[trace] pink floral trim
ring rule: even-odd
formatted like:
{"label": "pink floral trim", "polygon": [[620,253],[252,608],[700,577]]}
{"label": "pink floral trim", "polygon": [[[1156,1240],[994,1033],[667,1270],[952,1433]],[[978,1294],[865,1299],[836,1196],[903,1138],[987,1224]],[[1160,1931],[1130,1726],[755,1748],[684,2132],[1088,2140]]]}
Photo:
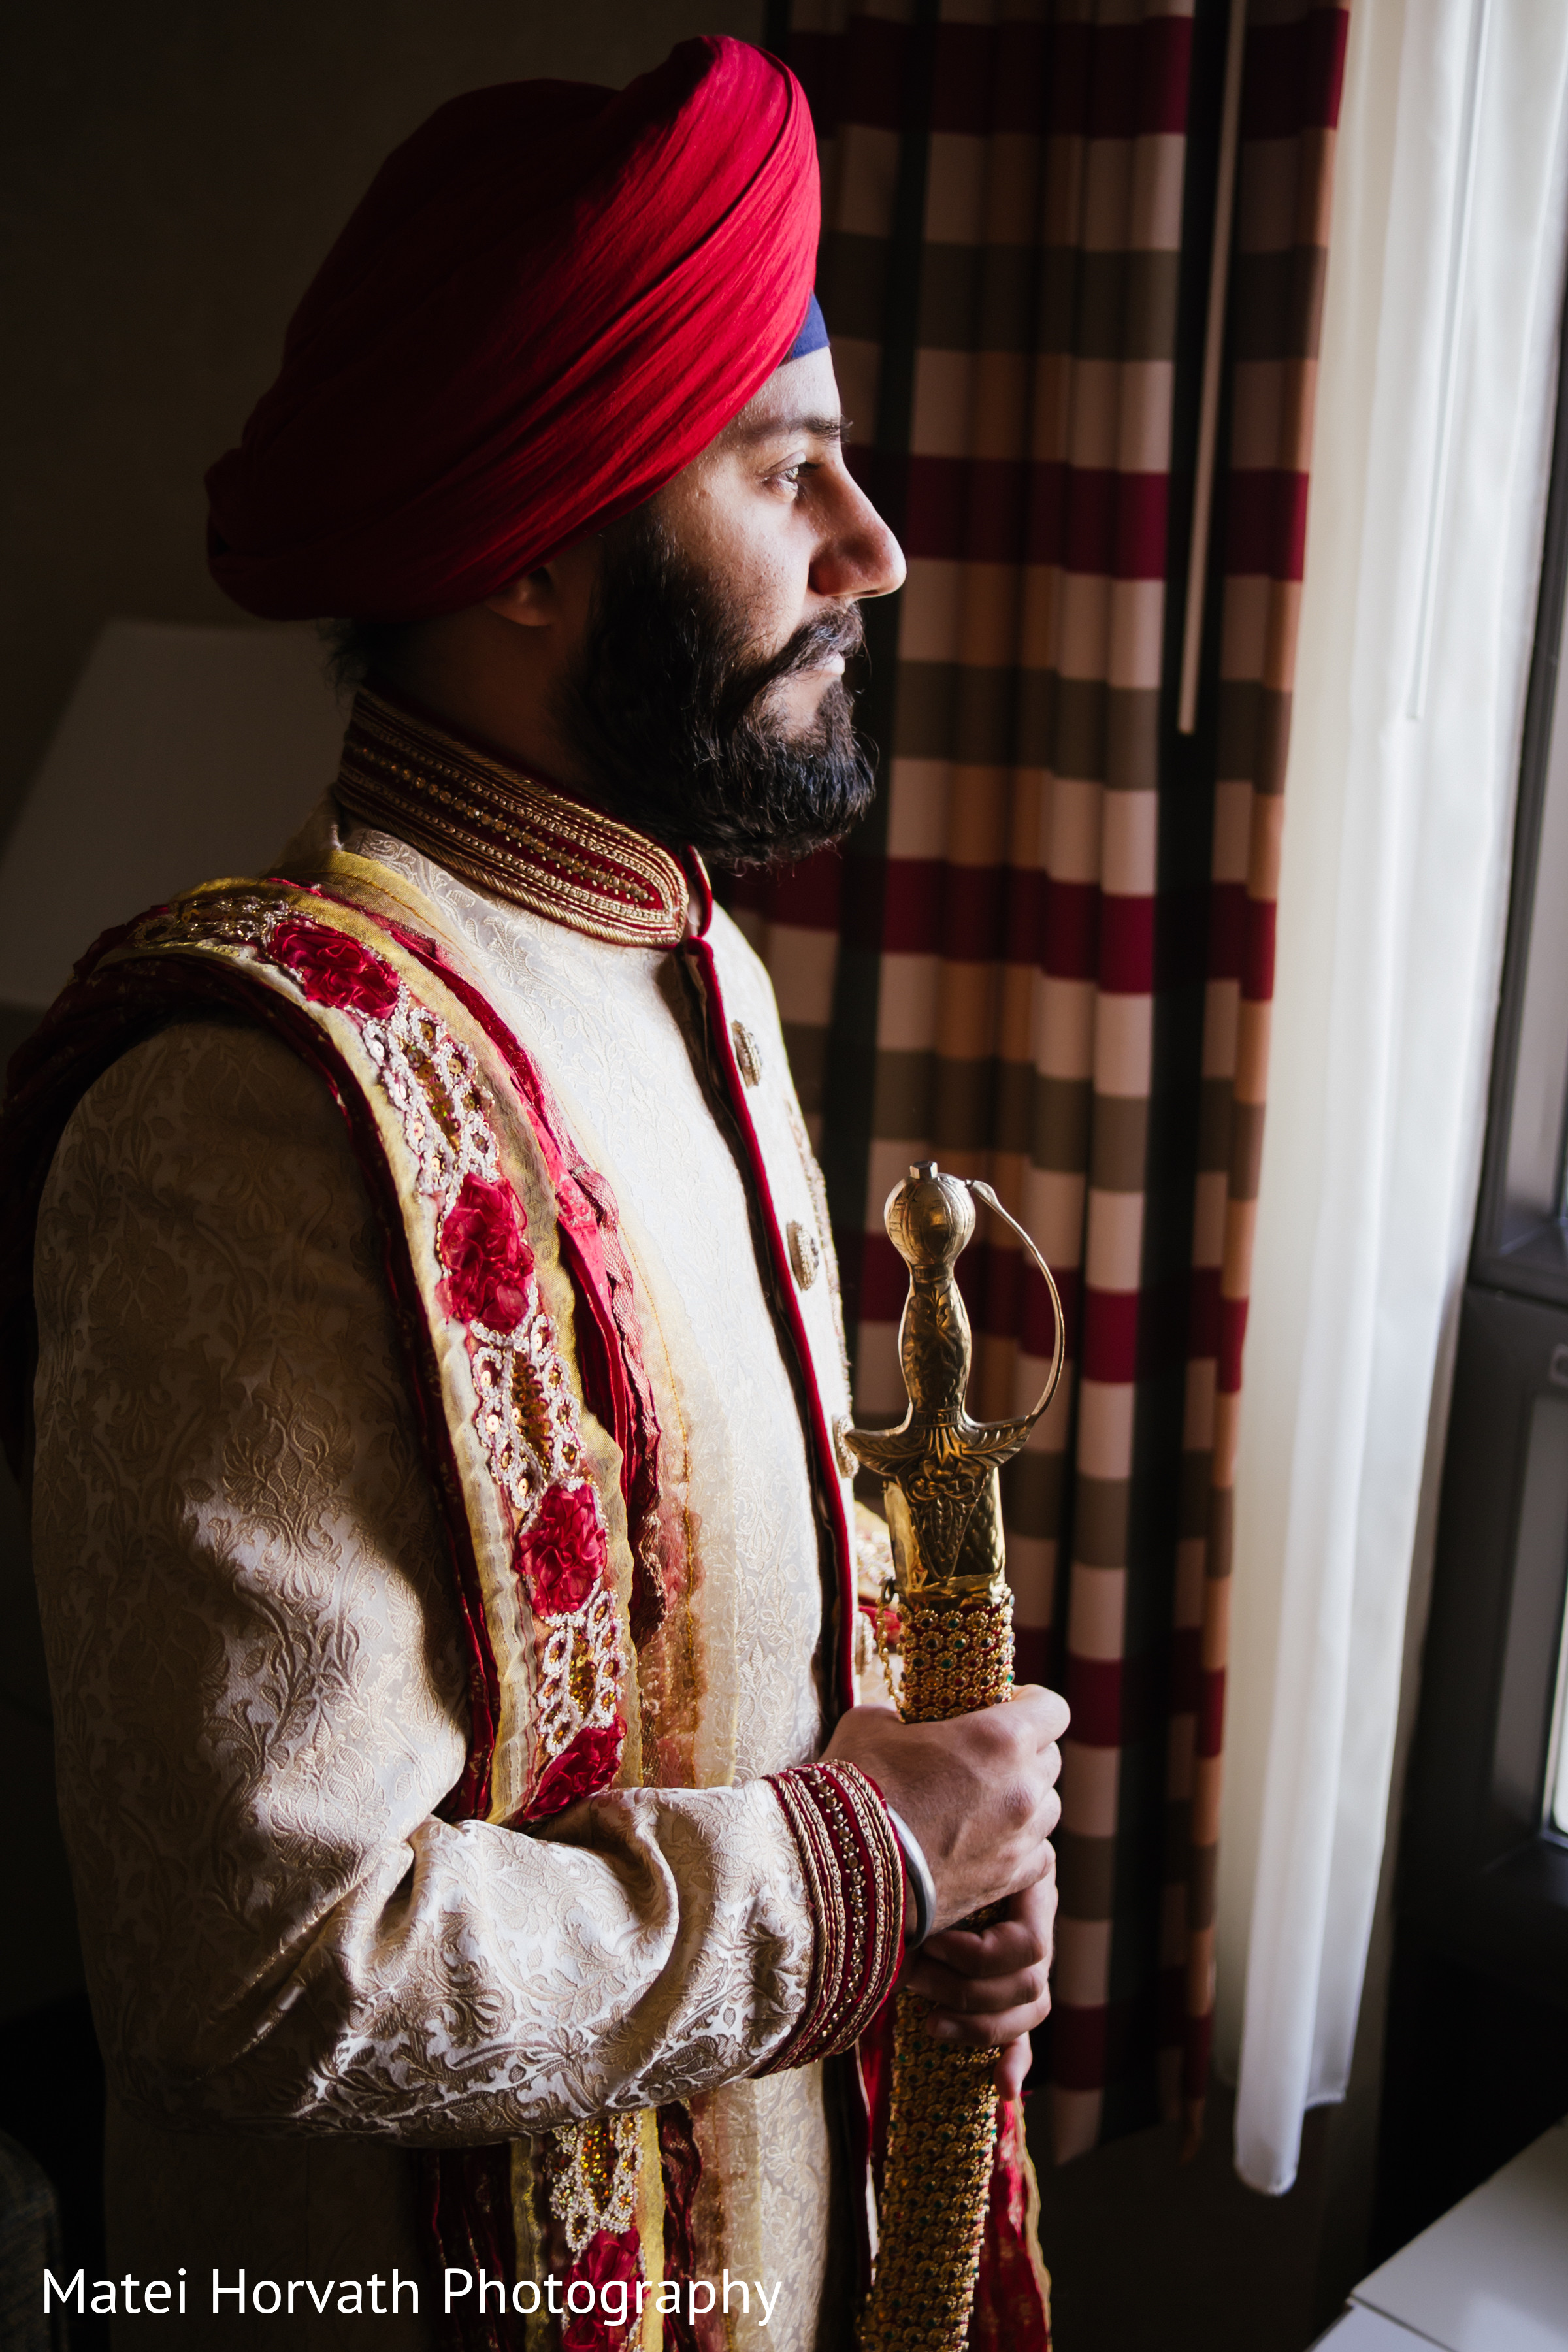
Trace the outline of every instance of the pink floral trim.
{"label": "pink floral trim", "polygon": [[533,1256],[521,1237],[525,1215],[510,1185],[468,1174],[442,1223],[437,1249],[448,1273],[441,1287],[441,1304],[455,1320],[483,1324],[499,1332],[514,1332],[528,1311]]}
{"label": "pink floral trim", "polygon": [[537,1613],[548,1616],[566,1615],[581,1609],[607,1567],[607,1546],[591,1487],[552,1488],[546,1493],[532,1526],[518,1537],[515,1559]]}
{"label": "pink floral trim", "polygon": [[262,886],[205,899],[138,927],[135,945],[185,941],[245,950],[286,975],[310,1002],[352,1021],[380,1089],[400,1119],[420,1195],[429,1203],[436,1256],[445,1271],[436,1296],[440,1311],[461,1327],[478,1402],[472,1420],[500,1509],[511,1527],[513,1563],[530,1598],[539,1672],[531,1794],[514,1820],[541,1819],[612,1783],[619,1768],[626,1727],[620,1702],[626,1676],[602,1505],[589,1477],[571,1383],[539,1295],[524,1208],[504,1171],[487,1087],[476,1058],[381,954],[333,923],[285,908]]}
{"label": "pink floral trim", "polygon": [[359,1012],[377,1020],[390,1017],[397,1003],[397,978],[382,961],[353,938],[309,920],[282,919],[272,925],[269,942],[273,959],[290,971],[309,1001],[326,1003],[334,1009]]}

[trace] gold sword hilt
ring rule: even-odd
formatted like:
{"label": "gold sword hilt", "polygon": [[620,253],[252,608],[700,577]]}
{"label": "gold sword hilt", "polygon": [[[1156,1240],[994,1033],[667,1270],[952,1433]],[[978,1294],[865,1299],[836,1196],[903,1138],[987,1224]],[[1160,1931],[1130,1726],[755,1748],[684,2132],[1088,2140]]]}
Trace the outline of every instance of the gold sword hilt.
{"label": "gold sword hilt", "polygon": [[[889,1237],[909,1268],[910,1287],[900,1328],[900,1360],[910,1403],[902,1423],[889,1431],[841,1430],[842,1442],[864,1466],[881,1475],[900,1601],[1000,1601],[1005,1591],[998,1472],[1022,1447],[1056,1391],[1066,1349],[1061,1301],[1048,1266],[1030,1236],[984,1183],[943,1174],[933,1160],[916,1164],[889,1195],[883,1214]],[[1018,1235],[1047,1286],[1056,1322],[1053,1358],[1041,1395],[1027,1413],[1008,1421],[981,1423],[969,1417],[967,1397],[973,1353],[971,1325],[954,1275],[955,1263],[975,1231],[974,1200],[982,1201]]]}

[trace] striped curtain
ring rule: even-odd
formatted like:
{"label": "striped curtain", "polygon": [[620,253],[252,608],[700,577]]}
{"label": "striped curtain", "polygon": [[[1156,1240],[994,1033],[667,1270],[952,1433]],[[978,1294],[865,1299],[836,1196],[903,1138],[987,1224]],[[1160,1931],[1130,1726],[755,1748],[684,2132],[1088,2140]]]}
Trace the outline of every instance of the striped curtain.
{"label": "striped curtain", "polygon": [[[829,1182],[862,1416],[902,1413],[895,1340],[906,1276],[881,1227],[881,1202],[914,1158],[989,1181],[1047,1252],[1065,1299],[1070,1374],[1003,1492],[1023,1674],[1063,1686],[1074,1713],[1064,1757],[1056,2013],[1037,2048],[1059,2158],[1163,2115],[1200,2120],[1209,2042],[1232,1472],[1267,1063],[1274,900],[1332,149],[1347,16],[1339,0],[1249,0],[1206,627],[1196,732],[1177,733],[1176,706],[1228,14],[1220,0],[798,0],[770,32],[808,87],[821,142],[825,212],[819,286],[851,430],[851,463],[904,541],[910,570],[901,596],[867,609],[871,665],[860,720],[883,751],[878,809],[843,852],[731,887],[731,904],[773,973],[798,1083]],[[1043,1285],[994,1228],[961,1262],[977,1342],[973,1411],[1002,1417],[1038,1393],[1053,1337]]]}

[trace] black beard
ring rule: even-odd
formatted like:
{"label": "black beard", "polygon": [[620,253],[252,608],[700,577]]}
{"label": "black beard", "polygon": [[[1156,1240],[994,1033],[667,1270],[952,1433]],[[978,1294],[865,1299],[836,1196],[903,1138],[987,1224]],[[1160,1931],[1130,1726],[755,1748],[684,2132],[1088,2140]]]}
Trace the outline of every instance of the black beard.
{"label": "black beard", "polygon": [[690,843],[706,859],[729,868],[790,863],[839,840],[866,811],[874,794],[873,760],[852,727],[852,697],[840,680],[831,684],[806,730],[790,733],[769,701],[773,688],[788,675],[860,652],[864,640],[858,609],[848,604],[796,631],[779,653],[759,659],[742,615],[726,606],[645,509],[606,533],[602,571],[584,646],[558,696],[553,717],[582,778],[609,813],[675,849]]}

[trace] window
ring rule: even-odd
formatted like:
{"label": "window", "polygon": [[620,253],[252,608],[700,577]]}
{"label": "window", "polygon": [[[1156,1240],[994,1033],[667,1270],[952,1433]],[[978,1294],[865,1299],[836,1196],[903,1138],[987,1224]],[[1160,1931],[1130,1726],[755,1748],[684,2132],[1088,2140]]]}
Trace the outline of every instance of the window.
{"label": "window", "polygon": [[1562,367],[1535,645],[1523,739],[1508,935],[1491,1075],[1487,1141],[1472,1257],[1463,1306],[1438,1522],[1433,1598],[1401,1863],[1401,1933],[1411,1932],[1453,1959],[1561,1999],[1568,1980],[1568,682],[1560,693],[1568,602],[1568,364]]}
{"label": "window", "polygon": [[1559,693],[1568,585],[1568,324],[1565,328],[1536,631],[1524,730],[1504,973],[1495,1034],[1482,1186],[1460,1319],[1416,1728],[1398,1851],[1373,2252],[1393,2252],[1568,2109],[1568,680]]}
{"label": "window", "polygon": [[1536,647],[1523,748],[1507,957],[1492,1073],[1487,1160],[1478,1217],[1473,1278],[1524,1297],[1568,1305],[1568,691],[1557,692],[1564,650],[1565,574],[1568,571],[1568,498],[1563,497],[1564,433],[1560,416]]}
{"label": "window", "polygon": [[[1568,690],[1560,691],[1568,616],[1568,467],[1562,391],[1533,667],[1522,759],[1507,954],[1492,1071],[1487,1155],[1477,1223],[1471,1286],[1548,1307],[1568,1307]],[[1532,1322],[1521,1342],[1538,1359],[1521,1402],[1504,1640],[1492,1759],[1494,1797],[1509,1817],[1568,1836],[1568,1340]],[[1466,1431],[1454,1428],[1449,1452],[1467,1448]]]}

